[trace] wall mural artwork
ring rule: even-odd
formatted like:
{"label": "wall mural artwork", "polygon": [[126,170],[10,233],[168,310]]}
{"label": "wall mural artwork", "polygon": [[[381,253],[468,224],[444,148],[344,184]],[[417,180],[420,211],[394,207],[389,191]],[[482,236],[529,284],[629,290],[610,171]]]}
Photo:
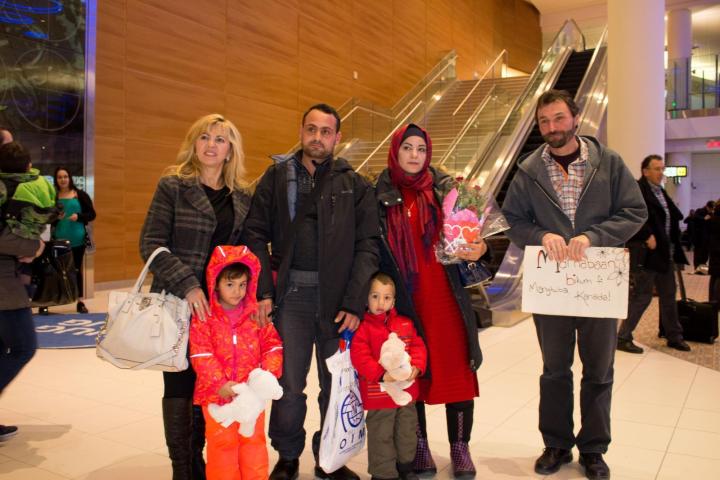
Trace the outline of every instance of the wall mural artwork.
{"label": "wall mural artwork", "polygon": [[39,168],[44,175],[51,175],[57,165],[66,165],[77,176],[83,175],[85,68],[85,32],[86,2],[82,0],[0,0],[0,124],[9,128],[17,139],[30,150],[34,167]]}

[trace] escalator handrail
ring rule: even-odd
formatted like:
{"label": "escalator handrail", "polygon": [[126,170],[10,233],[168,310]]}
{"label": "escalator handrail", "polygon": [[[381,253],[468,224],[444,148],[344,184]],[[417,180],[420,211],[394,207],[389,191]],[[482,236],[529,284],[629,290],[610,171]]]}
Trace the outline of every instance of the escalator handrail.
{"label": "escalator handrail", "polygon": [[606,47],[607,41],[608,30],[607,25],[597,43],[590,61],[580,84],[576,92],[575,101],[581,112],[594,86],[593,82],[597,79],[596,71],[603,62],[603,56],[606,56],[606,49],[601,47]]}

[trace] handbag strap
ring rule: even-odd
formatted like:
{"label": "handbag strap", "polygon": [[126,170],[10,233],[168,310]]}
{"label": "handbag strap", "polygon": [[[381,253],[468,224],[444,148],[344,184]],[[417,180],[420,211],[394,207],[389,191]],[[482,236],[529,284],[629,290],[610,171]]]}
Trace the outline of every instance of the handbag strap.
{"label": "handbag strap", "polygon": [[155,249],[146,262],[136,282],[135,283],[131,292],[134,293],[139,293],[141,287],[144,282],[152,262],[159,254],[164,252],[171,253],[169,249],[165,247],[159,247]]}
{"label": "handbag strap", "polygon": [[141,370],[160,363],[177,355],[177,353],[172,350],[168,351],[137,365],[129,366],[120,361],[107,350],[98,344],[95,348],[102,352],[102,357],[118,368],[129,370]]}

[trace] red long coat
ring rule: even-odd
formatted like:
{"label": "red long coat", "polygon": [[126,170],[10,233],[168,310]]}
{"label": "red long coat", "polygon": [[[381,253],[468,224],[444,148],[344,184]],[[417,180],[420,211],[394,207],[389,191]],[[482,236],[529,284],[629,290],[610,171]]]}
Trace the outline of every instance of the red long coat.
{"label": "red long coat", "polygon": [[[424,342],[417,332],[411,319],[398,315],[394,308],[385,314],[375,315],[367,313],[353,337],[350,348],[351,360],[358,373],[361,396],[365,410],[399,408],[386,392],[381,392],[379,384],[386,370],[378,362],[382,345],[393,331],[406,344],[406,350],[411,358],[411,365],[418,368],[422,374],[426,370],[427,354]],[[413,401],[417,399],[419,392],[418,379],[405,391],[412,395]]]}
{"label": "red long coat", "polygon": [[[200,405],[228,403],[217,395],[219,390],[227,381],[246,382],[250,372],[256,368],[261,368],[269,371],[279,378],[282,373],[283,351],[282,342],[272,323],[260,329],[250,315],[257,310],[256,292],[258,275],[260,268],[259,260],[244,246],[217,246],[213,252],[207,268],[207,283],[212,314],[205,322],[195,318],[191,320],[190,337],[190,359],[197,374],[194,395],[194,403]],[[228,315],[218,301],[215,289],[217,277],[223,268],[233,263],[244,263],[250,268],[251,274],[248,284],[246,295],[236,309],[237,314]]]}

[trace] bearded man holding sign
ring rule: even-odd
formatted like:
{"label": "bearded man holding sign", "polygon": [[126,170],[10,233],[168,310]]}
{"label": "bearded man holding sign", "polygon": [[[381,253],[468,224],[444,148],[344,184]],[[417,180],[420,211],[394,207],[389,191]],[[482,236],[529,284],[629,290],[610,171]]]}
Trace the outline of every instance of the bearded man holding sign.
{"label": "bearded man holding sign", "polygon": [[[575,136],[579,111],[570,95],[564,91],[551,90],[540,96],[536,110],[536,118],[545,143],[523,160],[509,188],[502,210],[511,227],[507,234],[514,243],[522,248],[541,245],[551,261],[583,261],[587,247],[620,247],[641,228],[647,218],[647,210],[637,183],[619,155],[602,145],[595,138]],[[602,458],[610,442],[610,411],[614,356],[617,340],[617,318],[597,318],[540,314],[535,313],[534,318],[544,366],[540,381],[539,427],[546,448],[535,464],[535,471],[541,475],[557,472],[563,464],[572,461],[571,449],[577,445],[587,478],[610,478],[610,469]],[[573,378],[571,367],[573,361],[576,337],[583,368],[580,405],[582,414],[582,425],[576,437],[573,430]]]}

